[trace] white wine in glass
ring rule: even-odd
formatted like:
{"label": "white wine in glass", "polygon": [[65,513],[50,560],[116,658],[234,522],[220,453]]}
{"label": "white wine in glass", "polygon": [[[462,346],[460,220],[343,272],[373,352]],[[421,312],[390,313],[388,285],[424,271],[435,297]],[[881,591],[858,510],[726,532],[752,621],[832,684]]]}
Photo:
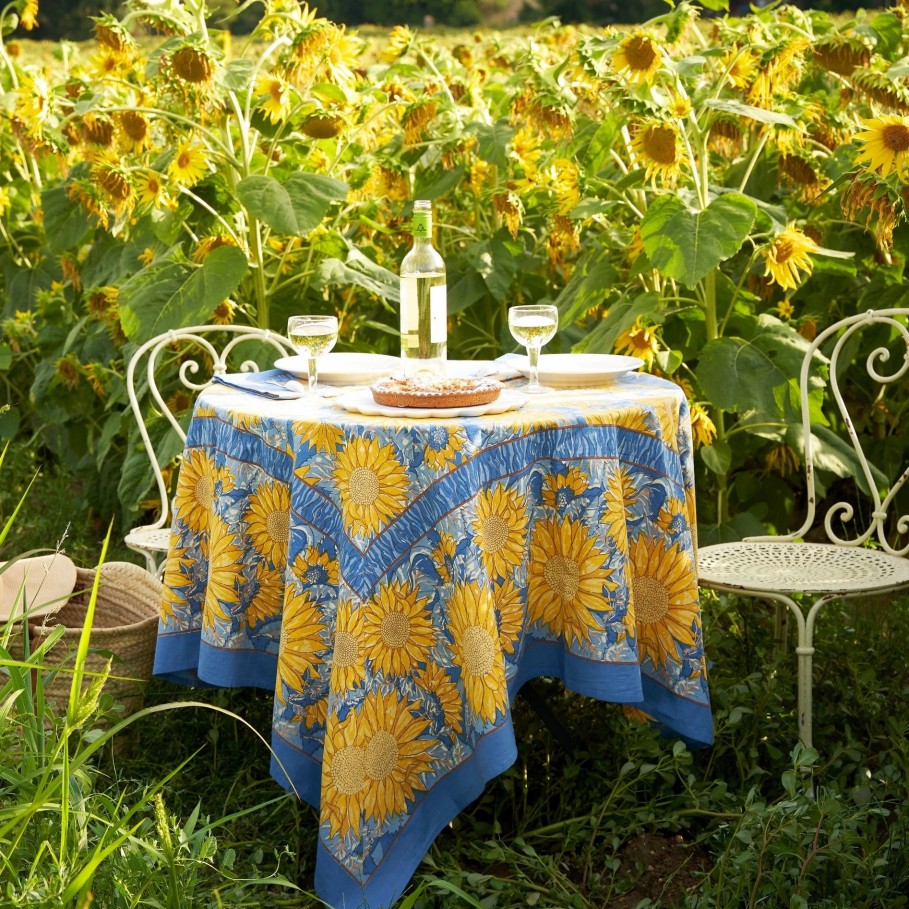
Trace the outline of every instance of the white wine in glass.
{"label": "white wine in glass", "polygon": [[538,304],[515,306],[509,309],[509,328],[513,337],[527,349],[529,368],[528,384],[523,390],[528,393],[540,393],[549,390],[539,384],[538,368],[540,349],[553,338],[558,326],[558,309],[555,305]]}
{"label": "white wine in glass", "polygon": [[333,349],[338,337],[338,319],[334,316],[312,315],[291,316],[288,322],[288,338],[299,354],[307,358],[308,389],[310,394],[317,394],[317,381],[318,377],[317,358]]}

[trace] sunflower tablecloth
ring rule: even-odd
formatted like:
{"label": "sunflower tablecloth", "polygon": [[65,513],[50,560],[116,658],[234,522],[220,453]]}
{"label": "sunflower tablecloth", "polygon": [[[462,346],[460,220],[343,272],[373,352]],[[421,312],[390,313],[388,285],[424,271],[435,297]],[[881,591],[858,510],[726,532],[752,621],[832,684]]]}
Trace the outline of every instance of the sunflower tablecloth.
{"label": "sunflower tablecloth", "polygon": [[539,676],[557,677],[576,692],[630,706],[696,746],[713,741],[694,556],[694,494],[690,423],[685,396],[675,384],[635,373],[608,387],[566,390],[533,398],[521,409],[495,416],[420,420],[362,416],[344,411],[331,400],[270,401],[218,387],[199,395],[178,480],[155,665],[156,674],[191,683],[274,689],[272,775],[320,810],[316,889],[336,909],[389,907],[399,897],[436,834],[517,757],[509,705],[522,683]]}

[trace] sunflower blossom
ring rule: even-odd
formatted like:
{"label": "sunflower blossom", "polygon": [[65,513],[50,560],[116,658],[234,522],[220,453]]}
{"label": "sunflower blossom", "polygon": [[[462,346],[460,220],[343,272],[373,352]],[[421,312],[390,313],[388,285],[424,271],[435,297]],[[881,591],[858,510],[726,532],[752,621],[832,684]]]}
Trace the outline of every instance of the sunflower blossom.
{"label": "sunflower blossom", "polygon": [[178,184],[190,186],[200,181],[206,174],[210,166],[209,158],[206,151],[202,145],[191,139],[179,143],[175,150],[173,158],[168,168],[168,173]]}
{"label": "sunflower blossom", "polygon": [[886,114],[876,118],[860,118],[867,130],[854,137],[862,143],[862,148],[856,159],[856,164],[866,164],[866,170],[871,171],[879,170],[884,177],[894,171],[902,181],[909,181],[909,117],[892,114]]}
{"label": "sunflower blossom", "polygon": [[613,64],[617,71],[624,74],[633,82],[637,84],[650,84],[654,79],[661,63],[661,59],[659,49],[655,42],[645,35],[638,33],[629,36],[622,40],[613,55]]}
{"label": "sunflower blossom", "polygon": [[800,271],[810,275],[813,270],[813,262],[809,255],[819,250],[818,244],[798,228],[791,224],[783,230],[763,252],[766,267],[765,274],[770,276],[773,282],[784,289],[796,289],[800,282]]}

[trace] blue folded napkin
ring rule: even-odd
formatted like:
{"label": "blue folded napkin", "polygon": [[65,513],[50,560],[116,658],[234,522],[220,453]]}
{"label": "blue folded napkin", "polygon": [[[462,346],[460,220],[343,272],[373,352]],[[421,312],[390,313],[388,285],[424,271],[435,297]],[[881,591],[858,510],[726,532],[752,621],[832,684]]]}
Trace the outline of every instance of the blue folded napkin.
{"label": "blue folded napkin", "polygon": [[306,393],[306,386],[298,380],[293,374],[283,370],[273,369],[260,372],[252,372],[218,375],[214,376],[214,382],[249,393],[276,400],[289,400],[299,398]]}

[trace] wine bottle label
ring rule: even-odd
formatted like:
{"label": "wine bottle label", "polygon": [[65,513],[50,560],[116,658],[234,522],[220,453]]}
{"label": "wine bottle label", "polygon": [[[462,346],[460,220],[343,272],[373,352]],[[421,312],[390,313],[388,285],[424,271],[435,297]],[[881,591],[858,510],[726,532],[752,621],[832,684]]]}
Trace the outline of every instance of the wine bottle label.
{"label": "wine bottle label", "polygon": [[415,280],[400,280],[400,327],[402,334],[416,329],[419,323],[417,284]]}
{"label": "wine bottle label", "polygon": [[415,238],[431,238],[432,232],[432,215],[431,211],[424,211],[414,211],[412,225],[412,233]]}
{"label": "wine bottle label", "polygon": [[430,287],[430,339],[432,343],[447,341],[447,289],[445,284]]}

